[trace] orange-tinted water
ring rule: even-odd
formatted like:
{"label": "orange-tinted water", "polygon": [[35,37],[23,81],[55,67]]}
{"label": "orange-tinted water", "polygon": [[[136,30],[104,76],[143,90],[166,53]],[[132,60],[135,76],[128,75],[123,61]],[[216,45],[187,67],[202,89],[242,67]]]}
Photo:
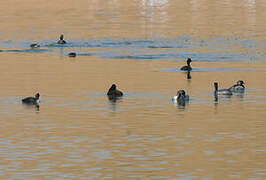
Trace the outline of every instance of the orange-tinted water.
{"label": "orange-tinted water", "polygon": [[[266,21],[265,2],[253,0],[230,1],[192,0],[188,1],[146,0],[77,1],[63,0],[53,1],[41,0],[37,2],[32,0],[16,1],[0,1],[0,61],[0,131],[0,179],[7,179],[186,179],[256,179],[261,180],[266,178],[266,149],[265,145],[266,95]],[[244,80],[246,84],[245,94],[241,96],[234,95],[230,98],[219,98],[217,103],[213,96],[213,82],[218,81],[221,88],[229,87],[240,79]],[[123,98],[114,103],[109,101],[105,95],[108,89],[114,82],[125,94]],[[190,102],[184,106],[179,106],[170,101],[179,89],[184,89],[190,96]],[[21,98],[33,95],[37,92],[41,93],[41,103],[39,109],[21,104]],[[186,73],[179,71],[180,67],[184,65],[187,57],[191,57],[193,70],[188,81]],[[63,33],[68,44],[62,46],[54,44]],[[41,45],[41,49],[29,50],[29,45],[36,42]],[[77,58],[68,58],[67,54],[73,51],[77,52]]]}

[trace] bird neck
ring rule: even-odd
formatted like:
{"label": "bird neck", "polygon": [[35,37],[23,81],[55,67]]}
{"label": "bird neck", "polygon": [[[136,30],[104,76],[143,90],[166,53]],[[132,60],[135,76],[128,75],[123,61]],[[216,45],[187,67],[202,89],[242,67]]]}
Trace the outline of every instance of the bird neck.
{"label": "bird neck", "polygon": [[218,91],[218,84],[214,84],[215,88],[215,92]]}

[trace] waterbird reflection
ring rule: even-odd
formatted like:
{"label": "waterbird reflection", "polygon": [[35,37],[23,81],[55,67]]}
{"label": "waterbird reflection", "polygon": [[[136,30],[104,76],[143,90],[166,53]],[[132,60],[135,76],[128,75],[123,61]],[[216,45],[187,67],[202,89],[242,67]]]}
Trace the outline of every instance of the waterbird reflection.
{"label": "waterbird reflection", "polygon": [[216,105],[218,102],[218,98],[217,94],[214,94],[214,101]]}
{"label": "waterbird reflection", "polygon": [[174,106],[178,107],[179,109],[184,110],[189,103],[190,102],[186,101],[179,100],[177,101],[173,101]]}
{"label": "waterbird reflection", "polygon": [[35,108],[37,112],[40,111],[40,106],[41,105],[37,104],[36,103]]}
{"label": "waterbird reflection", "polygon": [[232,92],[228,89],[218,89],[218,83],[216,82],[214,82],[215,91],[214,92],[214,102],[215,112],[217,113],[218,111],[217,106],[218,108],[219,98],[223,98],[223,100],[230,100],[232,96]]}
{"label": "waterbird reflection", "polygon": [[122,97],[112,97],[108,96],[108,100],[112,103],[115,103],[121,101]]}
{"label": "waterbird reflection", "polygon": [[216,94],[214,94],[214,111],[216,115],[218,112],[219,103],[220,104],[231,104],[231,97],[233,96],[227,95],[219,95],[219,96]]}
{"label": "waterbird reflection", "polygon": [[111,110],[115,111],[116,109],[116,107],[117,103],[118,103],[122,101],[122,97],[110,97],[108,96],[109,103],[111,106]]}
{"label": "waterbird reflection", "polygon": [[221,99],[222,102],[227,103],[231,101],[231,99],[232,95],[219,95],[216,93],[214,93],[214,102],[216,106],[220,101]]}
{"label": "waterbird reflection", "polygon": [[191,75],[190,71],[187,71],[187,79],[190,80],[192,78]]}
{"label": "waterbird reflection", "polygon": [[64,56],[64,48],[62,47],[61,46],[59,51],[60,53],[60,58],[63,58]]}
{"label": "waterbird reflection", "polygon": [[245,98],[244,97],[244,92],[240,93],[233,93],[233,96],[237,97],[241,99]]}
{"label": "waterbird reflection", "polygon": [[34,107],[37,113],[38,112],[40,111],[40,104],[27,104],[23,103],[23,105],[27,108],[33,108]]}

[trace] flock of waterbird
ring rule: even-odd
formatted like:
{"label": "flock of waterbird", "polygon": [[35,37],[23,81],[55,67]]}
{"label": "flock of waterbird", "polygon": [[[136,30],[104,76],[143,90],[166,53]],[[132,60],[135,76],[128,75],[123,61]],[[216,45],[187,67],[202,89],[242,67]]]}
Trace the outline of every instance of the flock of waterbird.
{"label": "flock of waterbird", "polygon": [[[218,89],[218,83],[214,81],[214,94],[216,100],[219,96],[231,97],[234,93],[240,94],[243,94],[245,90],[244,82],[242,80],[238,80],[236,84],[235,84],[229,88],[225,89]],[[181,106],[183,106],[189,101],[189,97],[184,90],[178,90],[177,93],[172,99],[174,102]],[[123,96],[123,92],[117,89],[116,85],[112,84],[107,93],[109,100],[114,101],[115,101]],[[34,105],[39,106],[40,100],[39,101],[40,95],[38,92],[34,97],[27,97],[23,99],[22,100],[23,103],[29,105]],[[180,68],[180,70],[185,71],[188,73],[188,79],[190,79],[190,71],[192,71],[191,62],[192,62],[191,58],[188,58],[186,62],[187,62],[187,65]],[[60,37],[58,41],[57,40],[57,44],[64,44],[68,43],[64,40],[64,35],[60,35]],[[35,48],[40,48],[40,44],[31,44],[30,47],[34,49]],[[76,57],[76,52],[72,52],[67,55],[70,57]]]}

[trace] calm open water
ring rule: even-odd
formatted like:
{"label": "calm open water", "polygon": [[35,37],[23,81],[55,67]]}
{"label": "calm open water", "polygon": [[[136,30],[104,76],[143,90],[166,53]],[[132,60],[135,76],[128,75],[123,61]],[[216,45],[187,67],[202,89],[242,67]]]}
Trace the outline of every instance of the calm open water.
{"label": "calm open water", "polygon": [[[8,0],[0,2],[0,83],[0,179],[135,179],[148,180],[153,179],[212,180],[237,179],[262,180],[266,179],[266,25],[266,2],[261,0],[238,0],[234,1],[192,0],[185,1],[177,0],[170,1],[166,0],[81,0],[77,1],[65,0],[50,1],[44,0]],[[230,98],[219,98],[217,102],[213,96],[213,82],[218,81],[221,88],[228,88],[241,78],[246,84],[245,95],[235,95]],[[110,102],[105,94],[113,82],[125,93],[123,98],[115,102]],[[179,89],[184,89],[190,96],[190,102],[183,107],[173,103],[171,99]],[[38,92],[42,95],[39,109],[21,104],[21,98],[31,96]],[[191,79],[187,79],[187,74],[179,70],[189,56],[192,60]],[[64,34],[68,45],[56,45],[60,34]],[[30,43],[40,43],[41,49],[29,49]],[[77,58],[69,58],[67,54],[73,51],[77,53]]]}

